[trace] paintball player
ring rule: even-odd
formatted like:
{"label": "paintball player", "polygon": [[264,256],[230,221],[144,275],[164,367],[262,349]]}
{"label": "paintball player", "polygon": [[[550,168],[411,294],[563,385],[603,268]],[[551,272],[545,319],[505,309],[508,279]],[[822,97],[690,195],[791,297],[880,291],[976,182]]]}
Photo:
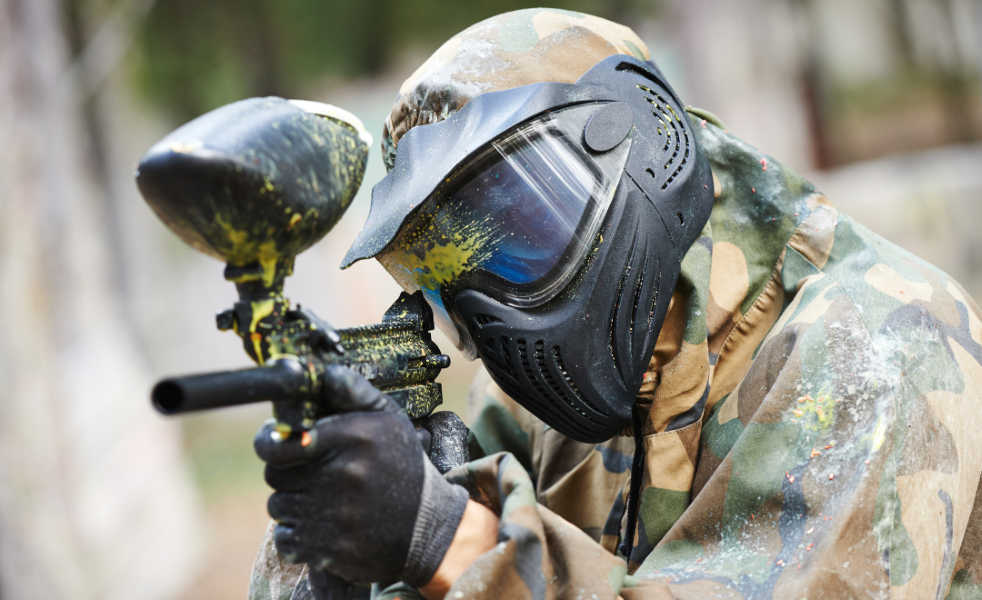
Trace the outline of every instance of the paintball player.
{"label": "paintball player", "polygon": [[390,584],[382,598],[875,598],[982,598],[982,410],[982,323],[979,307],[951,277],[840,214],[812,184],[736,137],[712,114],[683,105],[631,29],[588,15],[532,8],[487,19],[450,39],[405,82],[383,131],[382,149],[389,174],[373,189],[371,213],[343,265],[374,256],[407,291],[423,290],[440,325],[465,353],[482,360],[484,368],[472,387],[471,461],[441,477],[425,459],[408,418],[382,408],[385,398],[351,371],[334,371],[328,385],[346,412],[320,421],[305,444],[275,441],[267,424],[255,440],[274,493],[268,505],[274,520],[253,570],[251,598],[289,598],[306,561],[348,580]]}

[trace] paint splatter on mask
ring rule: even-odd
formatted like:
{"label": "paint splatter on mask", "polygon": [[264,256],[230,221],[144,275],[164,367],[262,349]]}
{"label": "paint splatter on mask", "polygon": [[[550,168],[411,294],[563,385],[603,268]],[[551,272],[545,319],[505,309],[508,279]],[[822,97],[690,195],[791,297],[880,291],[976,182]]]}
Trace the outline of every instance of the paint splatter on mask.
{"label": "paint splatter on mask", "polygon": [[631,146],[630,138],[623,140],[613,151],[591,155],[582,143],[582,131],[599,106],[596,102],[561,110],[520,126],[499,138],[462,168],[416,212],[378,260],[406,290],[422,290],[434,310],[439,325],[464,352],[476,357],[472,342],[451,323],[446,302],[461,285],[478,290],[506,304],[521,307],[538,306],[555,296],[572,278],[590,250],[620,178]]}

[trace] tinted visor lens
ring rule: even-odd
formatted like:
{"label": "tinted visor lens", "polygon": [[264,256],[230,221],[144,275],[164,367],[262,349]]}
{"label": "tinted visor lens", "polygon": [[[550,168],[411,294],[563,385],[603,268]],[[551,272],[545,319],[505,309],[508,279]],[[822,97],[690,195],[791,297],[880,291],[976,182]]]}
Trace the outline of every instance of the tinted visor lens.
{"label": "tinted visor lens", "polygon": [[449,179],[443,190],[437,190],[378,258],[406,290],[422,289],[431,302],[439,321],[450,321],[440,298],[445,287],[466,276],[466,285],[514,307],[536,306],[554,297],[572,278],[591,247],[621,175],[630,147],[629,138],[607,153],[596,155],[587,152],[581,143],[583,128],[600,105],[590,103],[559,111],[524,124],[498,140]]}

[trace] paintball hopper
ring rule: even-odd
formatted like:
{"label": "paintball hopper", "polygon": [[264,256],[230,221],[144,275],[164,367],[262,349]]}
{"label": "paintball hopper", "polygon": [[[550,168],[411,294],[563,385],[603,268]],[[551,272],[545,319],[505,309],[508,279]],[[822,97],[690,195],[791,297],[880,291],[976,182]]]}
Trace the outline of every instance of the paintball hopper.
{"label": "paintball hopper", "polygon": [[177,236],[196,249],[227,263],[225,278],[238,283],[252,282],[272,291],[291,273],[295,256],[325,236],[348,208],[363,178],[371,137],[356,117],[331,105],[271,97],[247,99],[216,109],[180,127],[153,146],[141,159],[136,174],[138,188],[154,212]]}

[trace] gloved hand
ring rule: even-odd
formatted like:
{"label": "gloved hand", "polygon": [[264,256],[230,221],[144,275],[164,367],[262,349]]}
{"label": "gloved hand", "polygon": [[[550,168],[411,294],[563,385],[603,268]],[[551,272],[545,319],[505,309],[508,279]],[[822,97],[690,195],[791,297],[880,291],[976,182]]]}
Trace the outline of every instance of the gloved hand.
{"label": "gloved hand", "polygon": [[418,587],[429,581],[444,557],[469,500],[465,490],[444,480],[425,456],[414,426],[392,399],[380,392],[363,378],[345,367],[331,367],[326,374],[325,390],[338,414],[319,420],[306,436],[281,440],[270,420],[260,429],[254,441],[257,454],[266,462],[265,481],[277,491],[269,498],[268,511],[278,523],[274,535],[277,550],[288,562],[305,562],[350,581],[365,583],[402,581]]}

